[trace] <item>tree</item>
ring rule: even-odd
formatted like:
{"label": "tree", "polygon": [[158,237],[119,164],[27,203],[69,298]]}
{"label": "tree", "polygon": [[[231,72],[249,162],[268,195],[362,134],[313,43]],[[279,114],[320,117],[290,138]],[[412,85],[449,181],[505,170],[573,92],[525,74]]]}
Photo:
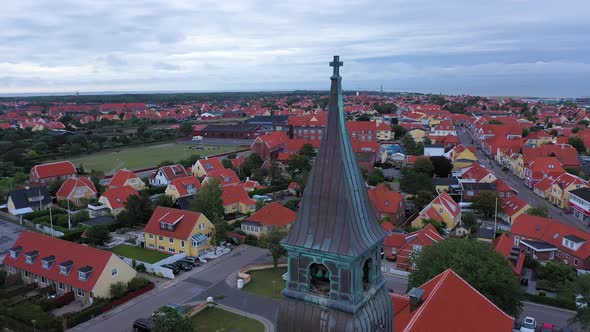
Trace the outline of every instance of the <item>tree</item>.
{"label": "tree", "polygon": [[260,168],[262,166],[263,162],[262,158],[257,154],[253,153],[246,157],[244,161],[240,167],[241,168],[240,173],[244,176],[251,176],[252,172],[256,169]]}
{"label": "tree", "polygon": [[522,131],[522,137],[527,137],[529,134],[530,133],[529,129],[525,128],[523,128]]}
{"label": "tree", "polygon": [[379,113],[382,114],[389,114],[396,113],[398,109],[397,105],[389,103],[383,103],[381,104],[377,104],[373,105],[373,109]]}
{"label": "tree", "polygon": [[471,233],[476,233],[480,226],[475,215],[472,213],[467,213],[463,215],[462,216],[461,221],[466,228],[470,229]]}
{"label": "tree", "polygon": [[100,178],[95,176],[93,176],[90,178],[94,185],[96,189],[99,194],[103,192],[104,191],[104,187],[100,182]]}
{"label": "tree", "polygon": [[316,156],[316,152],[315,149],[312,144],[308,143],[304,143],[306,144],[303,144],[299,151],[299,155],[307,156],[310,159]]}
{"label": "tree", "polygon": [[203,213],[208,219],[212,221],[216,219],[222,220],[224,217],[224,211],[222,195],[223,191],[218,181],[214,179],[213,180],[204,185],[202,189],[197,193],[191,204],[191,210]]}
{"label": "tree", "polygon": [[415,195],[411,198],[410,199],[414,204],[416,210],[420,211],[421,210],[427,205],[435,198],[434,194],[432,190],[418,190]]}
{"label": "tree", "polygon": [[232,164],[231,160],[227,159],[223,159],[221,162],[224,168],[229,169],[233,169],[233,162]]}
{"label": "tree", "polygon": [[376,186],[376,185],[385,181],[384,175],[382,171],[378,169],[373,169],[369,175],[367,177],[367,183],[372,186]]}
{"label": "tree", "polygon": [[273,227],[266,235],[266,239],[267,245],[269,252],[273,258],[273,264],[275,268],[278,266],[278,262],[281,256],[286,255],[286,251],[281,244],[282,239],[286,236],[287,232],[277,227]]}
{"label": "tree", "polygon": [[421,158],[417,158],[417,159],[414,164],[414,169],[415,171],[429,176],[431,178],[434,170],[434,167],[432,161],[428,158],[423,157]]}
{"label": "tree", "polygon": [[485,216],[489,218],[494,216],[496,211],[496,204],[497,206],[497,211],[499,214],[502,210],[501,203],[498,196],[496,192],[483,191],[476,195],[472,200],[471,207],[481,213]]}
{"label": "tree", "polygon": [[193,125],[191,123],[187,122],[184,122],[180,124],[180,126],[179,131],[184,135],[182,136],[186,136],[192,133],[193,129]]}
{"label": "tree", "polygon": [[405,128],[397,124],[392,127],[392,131],[394,132],[394,139],[399,139],[405,136],[407,132],[407,131]]}
{"label": "tree", "polygon": [[104,225],[98,225],[88,228],[86,231],[86,239],[91,243],[97,245],[102,245],[110,241],[111,237],[110,232],[108,226]]}
{"label": "tree", "polygon": [[494,120],[489,121],[489,124],[494,125],[500,125],[505,124],[502,121],[494,119]]}
{"label": "tree", "polygon": [[409,155],[420,155],[416,153],[419,151],[418,150],[418,148],[417,144],[414,139],[410,134],[407,134],[402,137],[400,144],[403,148],[406,154]]}
{"label": "tree", "polygon": [[493,250],[489,245],[476,240],[454,239],[447,239],[434,245],[422,248],[422,253],[413,258],[416,268],[410,275],[408,288],[418,287],[451,267],[451,269],[505,312],[510,315],[516,317],[520,313],[523,294],[510,266],[502,255]]}
{"label": "tree", "polygon": [[424,219],[423,218],[422,223],[425,228],[428,224],[432,224],[435,229],[437,230],[440,235],[444,235],[446,234],[445,230],[447,226],[445,222],[444,221],[440,222],[434,219],[428,218],[430,219]]}
{"label": "tree", "polygon": [[127,285],[120,281],[110,285],[110,292],[111,298],[116,299],[123,297],[127,291]]}
{"label": "tree", "polygon": [[48,186],[48,190],[51,195],[51,196],[55,196],[57,192],[60,188],[64,182],[64,181],[59,180],[54,182]]}
{"label": "tree", "polygon": [[117,217],[117,221],[123,226],[129,227],[133,227],[140,224],[146,224],[149,220],[153,212],[152,204],[149,198],[144,197],[136,195],[130,195],[125,204],[125,208]]}
{"label": "tree", "polygon": [[[571,299],[574,298],[578,294],[582,296],[586,301],[590,301],[590,274],[583,274],[576,278],[570,285],[571,291],[566,293],[568,294],[571,303]],[[578,308],[575,316],[573,321],[579,322],[583,330],[588,330],[590,327],[590,307],[586,307]]]}
{"label": "tree", "polygon": [[210,220],[214,226],[214,230],[212,236],[211,235],[211,240],[214,245],[220,245],[222,241],[226,240],[227,234],[229,230],[228,224],[221,218],[218,216],[216,216],[211,219]]}
{"label": "tree", "polygon": [[538,216],[546,218],[549,216],[549,209],[546,205],[542,204],[535,207],[531,208],[526,211],[526,214],[531,215]]}
{"label": "tree", "polygon": [[584,119],[584,120],[577,121],[579,122],[576,124],[581,125],[587,127],[590,125],[590,121]]}
{"label": "tree", "polygon": [[287,162],[287,171],[290,175],[293,180],[300,174],[311,169],[311,161],[307,156],[296,154],[290,156]]}
{"label": "tree", "polygon": [[568,140],[568,144],[572,145],[578,152],[579,153],[584,153],[586,152],[586,148],[584,143],[582,139],[578,137],[570,137]]}
{"label": "tree", "polygon": [[543,289],[554,291],[561,291],[569,282],[573,281],[576,277],[576,272],[571,268],[567,265],[560,262],[556,263],[551,261],[547,261],[545,265],[540,265],[537,269],[537,278],[538,276],[537,284],[538,288]]}
{"label": "tree", "polygon": [[409,194],[414,195],[423,190],[433,192],[434,188],[431,177],[425,174],[417,172],[415,170],[404,168],[402,171],[403,178],[400,181],[400,189],[404,192]]}
{"label": "tree", "polygon": [[174,199],[172,196],[164,194],[163,194],[159,196],[158,197],[155,204],[157,206],[170,207],[174,207]]}
{"label": "tree", "polygon": [[154,323],[153,332],[165,332],[188,331],[193,331],[194,327],[193,320],[189,317],[182,316],[176,309],[169,307],[162,307],[158,312],[154,314]]}
{"label": "tree", "polygon": [[434,156],[430,157],[430,159],[434,168],[433,173],[439,177],[448,177],[450,173],[451,174],[453,167],[452,161],[449,159],[443,156]]}

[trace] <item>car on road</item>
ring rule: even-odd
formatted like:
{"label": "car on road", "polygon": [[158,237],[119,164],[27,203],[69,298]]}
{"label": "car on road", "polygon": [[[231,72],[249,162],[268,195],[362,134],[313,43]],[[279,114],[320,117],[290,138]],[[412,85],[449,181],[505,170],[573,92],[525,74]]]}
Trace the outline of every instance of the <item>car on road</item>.
{"label": "car on road", "polygon": [[257,201],[270,202],[272,201],[272,198],[266,195],[253,195],[252,198]]}
{"label": "car on road", "polygon": [[193,269],[193,263],[187,261],[181,260],[174,262],[173,264],[179,267],[179,269],[180,269],[184,271],[189,271]]}
{"label": "car on road", "polygon": [[536,330],[537,324],[535,318],[530,317],[526,316],[522,323],[519,331],[522,332],[535,332]]}
{"label": "car on road", "polygon": [[136,319],[133,325],[133,330],[135,331],[144,332],[148,332],[152,331],[154,324],[152,319],[148,318],[139,318],[137,319]]}
{"label": "car on road", "polygon": [[577,310],[578,309],[582,309],[587,308],[587,303],[583,296],[579,294],[578,293],[575,297],[575,302]]}
{"label": "car on road", "polygon": [[555,326],[553,324],[549,323],[543,323],[541,328],[541,332],[554,332],[555,328]]}
{"label": "car on road", "polygon": [[171,269],[174,275],[178,274],[180,272],[180,268],[177,266],[173,264],[163,264],[165,265],[160,265],[165,268]]}

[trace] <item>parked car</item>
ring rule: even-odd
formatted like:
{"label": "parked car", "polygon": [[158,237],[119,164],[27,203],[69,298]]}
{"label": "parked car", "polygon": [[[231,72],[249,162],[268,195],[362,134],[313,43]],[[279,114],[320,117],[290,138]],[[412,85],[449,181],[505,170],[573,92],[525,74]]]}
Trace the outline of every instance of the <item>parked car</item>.
{"label": "parked car", "polygon": [[523,321],[521,326],[520,328],[520,332],[535,332],[537,324],[535,319],[527,316]]}
{"label": "parked car", "polygon": [[183,260],[179,260],[174,263],[174,265],[178,266],[181,270],[188,271],[192,270],[193,268],[193,264],[189,262]]}
{"label": "parked car", "polygon": [[199,266],[200,264],[200,262],[198,258],[193,256],[187,256],[182,259],[184,261],[190,262],[193,266]]}
{"label": "parked car", "polygon": [[149,318],[138,318],[140,319],[136,319],[133,325],[133,329],[134,331],[147,332],[152,331],[154,324],[153,325],[153,320]]}
{"label": "parked car", "polygon": [[252,198],[257,201],[270,202],[272,201],[272,198],[268,196],[264,195],[253,195]]}
{"label": "parked car", "polygon": [[575,302],[577,310],[578,309],[583,309],[587,307],[587,303],[583,296],[579,294],[578,293],[575,297]]}
{"label": "parked car", "polygon": [[165,268],[171,269],[174,275],[178,274],[180,272],[180,268],[176,265],[172,264],[165,264],[161,266]]}
{"label": "parked car", "polygon": [[228,237],[226,241],[230,244],[236,246],[234,245],[239,245],[240,243],[239,239],[238,239],[235,237]]}
{"label": "parked car", "polygon": [[541,330],[541,332],[554,332],[554,328],[555,328],[553,324],[549,323],[543,323]]}

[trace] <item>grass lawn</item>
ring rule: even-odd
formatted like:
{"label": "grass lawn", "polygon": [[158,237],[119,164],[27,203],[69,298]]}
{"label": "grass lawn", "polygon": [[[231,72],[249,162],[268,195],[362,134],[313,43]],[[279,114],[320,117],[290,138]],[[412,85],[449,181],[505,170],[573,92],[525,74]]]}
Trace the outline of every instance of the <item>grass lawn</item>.
{"label": "grass lawn", "polygon": [[123,148],[108,152],[101,152],[80,157],[68,160],[78,167],[83,164],[85,170],[89,170],[93,169],[109,173],[113,172],[121,168],[126,168],[131,170],[152,167],[165,160],[176,162],[189,157],[194,154],[198,154],[202,157],[217,154],[234,151],[240,147],[209,145],[204,145],[203,150],[193,150],[188,148],[192,146],[192,144],[171,143],[131,148]]}
{"label": "grass lawn", "polygon": [[[267,297],[278,299],[282,299],[283,297],[281,293],[285,286],[285,282],[282,278],[282,275],[287,272],[287,267],[280,267],[278,268],[271,268],[267,269],[250,271],[252,278],[250,282],[244,286],[243,290]],[[274,286],[274,297],[273,294],[273,285],[272,281],[275,281]]]}
{"label": "grass lawn", "polygon": [[256,332],[264,331],[264,325],[260,322],[254,319],[246,317],[218,308],[213,307],[211,308],[207,308],[196,315],[192,317],[195,327],[195,331],[204,332],[210,331],[215,332],[215,331]]}
{"label": "grass lawn", "polygon": [[157,251],[129,245],[123,244],[114,247],[109,250],[117,255],[122,256],[152,264],[166,258],[171,255]]}

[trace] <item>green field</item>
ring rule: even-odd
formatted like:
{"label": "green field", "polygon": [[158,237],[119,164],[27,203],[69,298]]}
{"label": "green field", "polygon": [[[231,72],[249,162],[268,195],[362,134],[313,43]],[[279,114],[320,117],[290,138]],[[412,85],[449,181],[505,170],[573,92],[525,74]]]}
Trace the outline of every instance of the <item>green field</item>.
{"label": "green field", "polygon": [[197,154],[203,157],[223,153],[234,151],[240,147],[206,145],[200,150],[190,150],[191,144],[169,143],[156,145],[131,148],[123,148],[108,152],[103,152],[92,154],[77,158],[69,159],[74,165],[78,167],[82,164],[85,170],[89,171],[93,169],[109,174],[121,168],[126,168],[131,170],[147,168],[158,165],[161,161],[168,161],[177,162],[183,159],[186,159],[192,155]]}
{"label": "green field", "polygon": [[[244,290],[250,292],[267,297],[278,299],[282,299],[283,297],[281,293],[285,286],[285,282],[282,278],[282,275],[287,272],[287,267],[280,267],[278,268],[272,268],[260,270],[253,270],[249,272],[252,277],[251,281],[245,285]],[[273,288],[273,280],[274,284],[274,291]]]}
{"label": "green field", "polygon": [[194,323],[195,331],[204,332],[210,331],[212,332],[219,331],[252,332],[260,332],[264,331],[264,325],[257,320],[243,316],[218,308],[213,307],[211,308],[207,308],[196,315],[192,317]]}
{"label": "green field", "polygon": [[152,264],[166,258],[170,256],[170,255],[155,250],[151,250],[129,245],[124,244],[113,247],[109,250],[117,255],[141,261]]}

